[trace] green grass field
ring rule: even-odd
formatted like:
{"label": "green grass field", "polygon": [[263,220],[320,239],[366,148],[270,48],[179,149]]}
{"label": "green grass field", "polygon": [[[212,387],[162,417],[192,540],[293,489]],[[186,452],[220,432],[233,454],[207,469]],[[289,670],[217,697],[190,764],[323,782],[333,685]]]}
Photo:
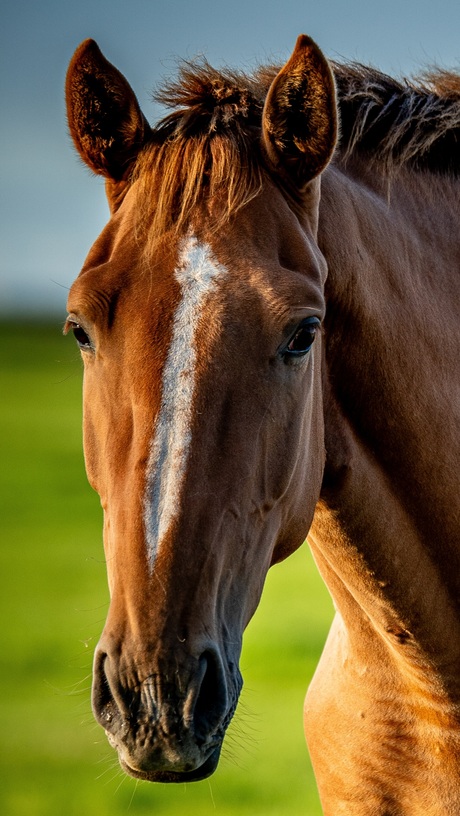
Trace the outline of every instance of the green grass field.
{"label": "green grass field", "polygon": [[218,816],[314,815],[321,813],[302,729],[302,708],[305,691],[319,657],[332,615],[332,604],[318,576],[306,546],[270,572],[259,609],[247,630],[241,664],[245,682],[240,706],[228,735],[218,771],[210,780],[195,784],[172,786],[137,783],[123,775],[101,729],[93,723],[90,707],[90,680],[92,652],[104,622],[108,600],[101,536],[101,514],[98,498],[86,483],[81,450],[81,363],[72,339],[62,337],[59,322],[52,324],[0,323],[1,387],[1,518],[2,540],[0,556],[2,643],[0,657],[1,755],[0,814],[7,816],[136,816],[147,814]]}

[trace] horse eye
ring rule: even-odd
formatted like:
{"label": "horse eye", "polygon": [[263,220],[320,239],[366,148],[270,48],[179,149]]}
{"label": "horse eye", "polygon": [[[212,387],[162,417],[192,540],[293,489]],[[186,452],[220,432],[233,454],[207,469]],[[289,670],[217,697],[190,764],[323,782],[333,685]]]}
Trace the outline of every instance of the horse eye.
{"label": "horse eye", "polygon": [[80,325],[75,325],[72,329],[75,338],[79,347],[83,349],[87,349],[91,348],[91,343],[87,334]]}
{"label": "horse eye", "polygon": [[310,350],[314,342],[317,330],[320,324],[319,318],[314,317],[309,317],[302,321],[285,346],[283,352],[284,357],[290,358],[295,357],[300,357],[306,355]]}
{"label": "horse eye", "polygon": [[92,350],[93,347],[90,339],[88,335],[81,325],[77,322],[72,320],[67,320],[67,331],[70,330],[72,331],[78,345],[80,349],[85,351]]}

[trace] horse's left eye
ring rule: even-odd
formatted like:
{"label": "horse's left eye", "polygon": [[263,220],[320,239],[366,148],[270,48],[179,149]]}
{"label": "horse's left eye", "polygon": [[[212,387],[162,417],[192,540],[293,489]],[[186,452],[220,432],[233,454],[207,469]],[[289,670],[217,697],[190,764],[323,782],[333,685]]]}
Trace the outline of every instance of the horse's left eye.
{"label": "horse's left eye", "polygon": [[310,350],[314,342],[317,330],[320,325],[319,319],[315,317],[308,317],[302,321],[283,349],[283,356],[289,358],[301,357],[307,354]]}
{"label": "horse's left eye", "polygon": [[75,338],[80,349],[86,351],[93,349],[92,343],[88,335],[81,325],[75,320],[68,319],[66,326],[65,333],[71,330]]}
{"label": "horse's left eye", "polygon": [[81,326],[75,323],[72,328],[73,333],[79,347],[83,349],[91,349],[91,343],[89,337]]}

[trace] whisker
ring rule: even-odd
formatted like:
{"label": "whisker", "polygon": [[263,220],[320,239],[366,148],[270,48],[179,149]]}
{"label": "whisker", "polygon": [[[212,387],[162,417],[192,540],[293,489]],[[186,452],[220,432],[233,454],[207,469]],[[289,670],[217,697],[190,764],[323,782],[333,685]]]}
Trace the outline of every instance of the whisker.
{"label": "whisker", "polygon": [[[112,761],[110,765],[101,773],[95,778],[95,781],[100,781],[107,774],[114,771],[118,766],[118,771],[121,771],[118,765],[118,760]],[[110,780],[106,780],[106,783],[114,780],[118,776],[118,772]],[[106,762],[109,761],[106,757],[105,759]]]}
{"label": "whisker", "polygon": [[137,791],[139,783],[138,779],[135,780],[135,785],[133,788],[132,794],[127,808],[128,812],[130,810],[134,800],[135,795]]}
{"label": "whisker", "polygon": [[208,777],[208,781],[207,779],[210,794],[211,800],[214,810],[217,810],[216,805],[213,793],[211,782],[211,781]]}

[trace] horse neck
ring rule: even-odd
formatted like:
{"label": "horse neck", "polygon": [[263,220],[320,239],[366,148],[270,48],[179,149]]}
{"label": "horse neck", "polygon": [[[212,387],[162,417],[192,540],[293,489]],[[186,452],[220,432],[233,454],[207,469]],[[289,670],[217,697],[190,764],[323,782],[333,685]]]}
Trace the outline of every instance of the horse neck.
{"label": "horse neck", "polygon": [[[326,449],[328,461],[322,498],[312,531],[318,562],[339,608],[350,621],[356,620],[356,605],[365,612],[373,630],[411,656],[425,677],[427,661],[434,666],[458,666],[460,634],[460,569],[458,480],[460,403],[458,308],[460,301],[460,244],[455,223],[460,203],[459,182],[404,172],[389,185],[375,174],[369,179],[357,164],[349,174],[334,168],[324,176],[319,243],[328,263],[325,384]],[[445,682],[456,687],[455,697],[460,697],[460,684],[454,672]]]}

